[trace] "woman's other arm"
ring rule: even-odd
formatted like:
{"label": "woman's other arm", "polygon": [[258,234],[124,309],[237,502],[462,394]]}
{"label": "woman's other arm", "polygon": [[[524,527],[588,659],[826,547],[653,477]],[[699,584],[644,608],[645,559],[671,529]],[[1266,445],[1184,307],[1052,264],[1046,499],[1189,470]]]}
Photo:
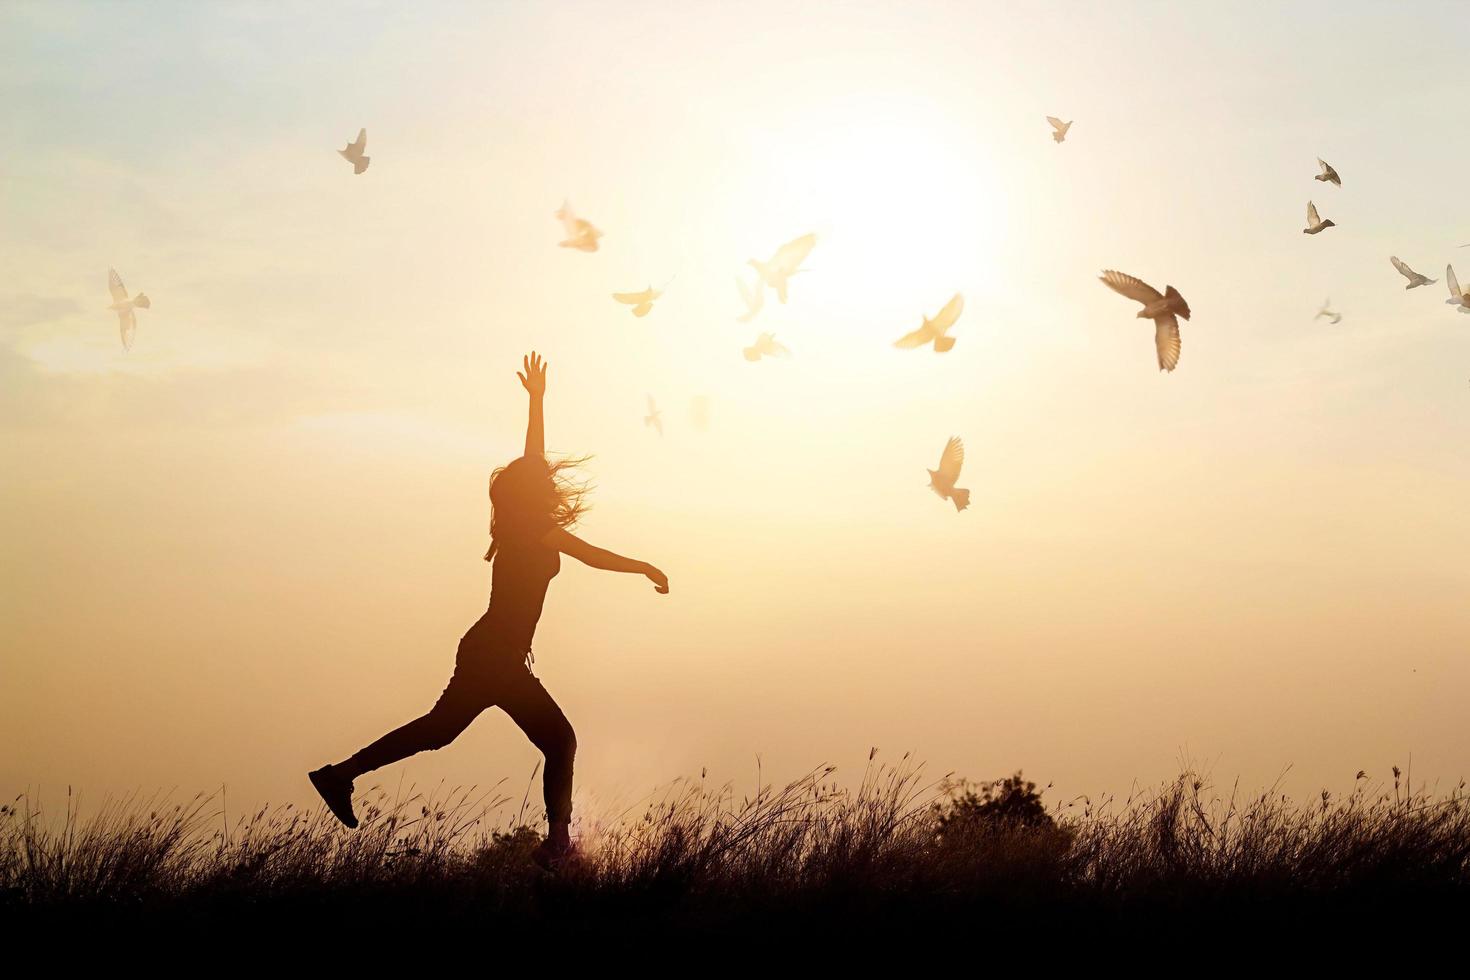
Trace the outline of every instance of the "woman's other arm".
{"label": "woman's other arm", "polygon": [[657,592],[664,595],[669,592],[668,578],[661,570],[646,562],[625,557],[604,549],[591,545],[562,528],[556,527],[546,533],[541,539],[542,543],[591,567],[603,570],[644,575],[654,584]]}

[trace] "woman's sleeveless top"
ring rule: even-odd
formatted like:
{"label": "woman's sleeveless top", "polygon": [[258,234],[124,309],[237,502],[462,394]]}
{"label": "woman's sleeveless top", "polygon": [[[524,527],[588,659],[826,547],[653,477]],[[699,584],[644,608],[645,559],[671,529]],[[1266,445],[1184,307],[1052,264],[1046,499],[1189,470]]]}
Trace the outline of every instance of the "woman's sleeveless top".
{"label": "woman's sleeveless top", "polygon": [[540,539],[553,525],[549,522],[498,534],[492,568],[491,594],[487,612],[482,621],[489,628],[487,641],[496,648],[521,654],[529,651],[550,581],[560,570],[560,556],[558,551],[541,543]]}

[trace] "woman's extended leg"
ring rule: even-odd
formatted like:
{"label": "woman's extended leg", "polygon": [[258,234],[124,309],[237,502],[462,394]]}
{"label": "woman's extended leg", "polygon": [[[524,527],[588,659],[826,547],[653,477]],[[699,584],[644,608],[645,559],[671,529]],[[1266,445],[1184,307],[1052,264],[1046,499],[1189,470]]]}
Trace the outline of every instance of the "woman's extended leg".
{"label": "woman's extended leg", "polygon": [[440,748],[448,744],[464,730],[485,707],[485,703],[459,695],[452,684],[428,713],[386,734],[341,763],[325,766],[308,774],[309,778],[331,811],[348,827],[358,826],[352,807],[353,780],[363,774],[425,750]]}
{"label": "woman's extended leg", "polygon": [[446,746],[462,733],[484,708],[460,699],[442,698],[429,712],[384,735],[343,762],[331,767],[339,774],[349,780],[417,753]]}
{"label": "woman's extended leg", "polygon": [[548,841],[556,851],[565,851],[569,844],[569,828],[576,742],[574,731],[560,708],[538,679],[527,671],[523,680],[519,675],[496,701],[544,754],[543,786],[548,825]]}

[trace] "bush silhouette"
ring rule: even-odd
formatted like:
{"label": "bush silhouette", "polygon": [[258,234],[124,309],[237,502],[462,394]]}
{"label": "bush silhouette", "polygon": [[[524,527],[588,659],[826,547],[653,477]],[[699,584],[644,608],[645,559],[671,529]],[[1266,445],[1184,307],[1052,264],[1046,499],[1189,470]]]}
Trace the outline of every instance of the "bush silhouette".
{"label": "bush silhouette", "polygon": [[1034,782],[1026,780],[1018,769],[1012,776],[978,784],[963,779],[946,783],[947,797],[934,804],[936,835],[942,839],[955,839],[989,831],[1056,830],[1058,825],[1047,811]]}

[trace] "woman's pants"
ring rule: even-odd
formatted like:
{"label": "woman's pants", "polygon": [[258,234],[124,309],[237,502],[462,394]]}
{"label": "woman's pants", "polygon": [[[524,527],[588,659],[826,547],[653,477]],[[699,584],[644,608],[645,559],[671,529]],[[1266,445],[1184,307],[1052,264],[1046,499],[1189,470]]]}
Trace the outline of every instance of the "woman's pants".
{"label": "woman's pants", "polygon": [[574,731],[562,711],[530,669],[524,654],[496,649],[475,640],[481,633],[479,622],[460,642],[454,675],[430,712],[392,731],[355,754],[339,767],[351,778],[423,751],[449,745],[486,707],[501,707],[545,756],[543,787],[548,823],[565,823],[570,819],[574,756],[576,748]]}

